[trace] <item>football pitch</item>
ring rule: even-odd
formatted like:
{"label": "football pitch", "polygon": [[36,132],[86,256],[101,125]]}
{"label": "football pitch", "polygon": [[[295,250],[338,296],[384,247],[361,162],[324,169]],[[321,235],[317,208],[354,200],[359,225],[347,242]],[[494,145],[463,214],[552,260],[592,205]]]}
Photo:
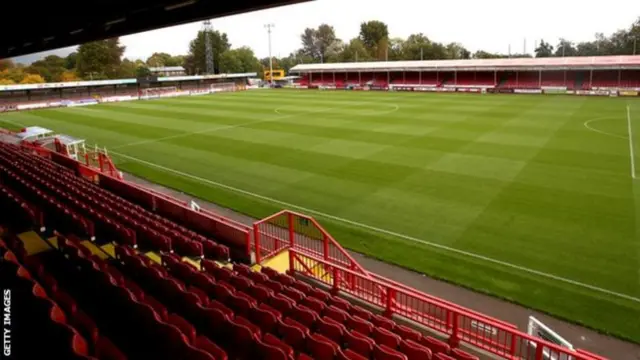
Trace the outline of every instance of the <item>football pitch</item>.
{"label": "football pitch", "polygon": [[1,114],[0,126],[44,126],[106,147],[120,169],[258,218],[286,208],[315,216],[344,247],[552,314],[640,343],[640,215],[640,103],[638,99],[560,96],[443,94],[264,90]]}

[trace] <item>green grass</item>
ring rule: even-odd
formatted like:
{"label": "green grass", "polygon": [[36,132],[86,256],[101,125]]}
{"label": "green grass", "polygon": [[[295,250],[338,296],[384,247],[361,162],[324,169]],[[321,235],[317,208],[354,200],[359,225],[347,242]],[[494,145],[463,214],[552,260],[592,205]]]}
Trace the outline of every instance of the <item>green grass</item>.
{"label": "green grass", "polygon": [[[345,247],[486,293],[491,294],[640,343],[640,307],[640,242],[636,209],[640,194],[640,180],[632,180],[626,109],[630,104],[632,120],[640,122],[640,102],[629,99],[552,96],[532,96],[290,91],[258,91],[6,114],[0,115],[0,122],[48,127],[108,147],[121,169],[259,218],[288,207],[315,215]],[[619,294],[627,298],[506,266],[500,261]],[[117,155],[123,154],[211,181],[205,182]],[[279,201],[275,202],[219,187],[216,182]],[[384,233],[355,225],[353,221],[389,231]],[[449,249],[457,249],[484,257],[473,257]],[[352,223],[321,215],[328,214]]]}

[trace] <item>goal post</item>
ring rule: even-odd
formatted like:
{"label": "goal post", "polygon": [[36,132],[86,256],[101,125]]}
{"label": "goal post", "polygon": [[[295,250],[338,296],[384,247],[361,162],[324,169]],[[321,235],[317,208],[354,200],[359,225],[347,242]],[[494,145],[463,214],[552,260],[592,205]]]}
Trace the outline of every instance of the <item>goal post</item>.
{"label": "goal post", "polygon": [[166,87],[160,87],[148,88],[142,89],[140,95],[140,99],[150,99],[163,97],[167,97],[178,96],[181,92],[174,86],[170,86]]}
{"label": "goal post", "polygon": [[219,83],[214,83],[210,84],[209,88],[210,92],[214,93],[217,92],[231,92],[235,91],[240,90],[236,83],[232,82],[223,82]]}
{"label": "goal post", "polygon": [[[539,320],[532,316],[529,316],[527,330],[528,334],[545,340],[569,349],[574,350],[572,344]],[[547,349],[543,349],[543,359],[548,360],[572,360],[571,356],[563,354],[552,353]],[[529,345],[534,349],[537,349],[537,344],[533,341],[529,341]]]}

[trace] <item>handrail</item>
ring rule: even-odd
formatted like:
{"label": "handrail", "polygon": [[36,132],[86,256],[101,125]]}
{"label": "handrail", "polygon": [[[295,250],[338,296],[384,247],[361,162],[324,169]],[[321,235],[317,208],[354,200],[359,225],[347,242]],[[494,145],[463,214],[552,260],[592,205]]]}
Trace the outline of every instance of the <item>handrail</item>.
{"label": "handrail", "polygon": [[[336,291],[343,291],[376,305],[385,307],[386,313],[409,318],[424,326],[446,333],[450,335],[449,342],[455,346],[460,342],[464,342],[505,358],[520,358],[523,351],[538,360],[543,360],[546,354],[558,354],[567,359],[584,360],[591,360],[595,358],[582,351],[575,351],[525,333],[512,326],[441,301],[437,301],[432,298],[416,292],[409,292],[403,287],[399,287],[359,273],[335,264],[331,264],[319,257],[302,252],[295,249],[289,249],[291,272],[296,273],[295,262],[302,263],[303,258],[331,267],[334,275],[329,279],[313,278],[332,287]],[[427,319],[423,316],[418,317],[405,315],[420,310],[423,306],[436,307],[444,316],[446,326],[435,326],[432,319]],[[361,289],[377,287],[385,288],[386,299],[382,294],[377,299],[375,292],[365,295],[361,292],[340,286],[343,277],[354,277],[356,284],[361,284]],[[496,333],[492,336],[478,333],[489,330]],[[417,306],[418,310],[407,310],[411,306]],[[475,330],[471,324],[475,322]]]}

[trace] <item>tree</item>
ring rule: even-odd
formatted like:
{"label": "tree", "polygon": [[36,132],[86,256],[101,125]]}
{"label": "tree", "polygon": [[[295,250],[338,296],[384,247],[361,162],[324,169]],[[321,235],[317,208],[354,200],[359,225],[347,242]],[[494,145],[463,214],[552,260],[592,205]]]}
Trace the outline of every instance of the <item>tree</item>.
{"label": "tree", "polygon": [[577,50],[574,46],[572,42],[567,40],[563,38],[561,38],[556,48],[555,55],[556,57],[567,56],[574,56],[577,54]]}
{"label": "tree", "polygon": [[339,57],[341,62],[356,62],[371,61],[372,59],[371,55],[367,50],[364,44],[360,38],[351,39],[349,43],[345,45]]}
{"label": "tree", "polygon": [[432,45],[430,41],[424,34],[420,33],[410,35],[406,40],[403,45],[403,49],[404,59],[409,60],[416,60],[431,59],[430,52]]}
{"label": "tree", "polygon": [[388,59],[390,61],[405,60],[404,51],[404,39],[396,37],[389,40],[388,45]]}
{"label": "tree", "polygon": [[372,55],[379,58],[381,48],[386,48],[382,42],[387,40],[389,36],[388,25],[380,21],[374,20],[370,21],[361,23],[359,36],[365,46]]}
{"label": "tree", "polygon": [[12,81],[14,83],[19,83],[24,79],[25,75],[24,69],[22,67],[16,66],[15,67],[4,69],[6,70],[0,71],[0,79],[4,79]]}
{"label": "tree", "polygon": [[42,76],[41,76],[37,74],[27,74],[20,82],[20,84],[29,84],[44,83],[45,81]]}
{"label": "tree", "polygon": [[12,85],[16,83],[12,80],[3,78],[0,78],[0,85]]}
{"label": "tree", "polygon": [[538,46],[535,50],[536,57],[549,57],[553,56],[553,46],[543,40],[541,40],[539,45]]}
{"label": "tree", "polygon": [[72,52],[65,58],[65,62],[64,67],[69,70],[73,69],[76,67],[77,59],[77,52]]}
{"label": "tree", "polygon": [[446,47],[447,58],[450,59],[469,59],[471,55],[470,52],[459,43],[453,42],[454,43],[449,43]]}
{"label": "tree", "polygon": [[79,81],[81,80],[74,71],[70,70],[67,70],[61,73],[59,81],[64,82],[75,81]]}
{"label": "tree", "polygon": [[147,77],[151,75],[151,73],[148,67],[144,66],[140,66],[136,68],[136,72],[135,76],[138,77]]}
{"label": "tree", "polygon": [[302,53],[310,57],[315,61],[322,62],[329,62],[332,57],[337,61],[337,56],[340,51],[341,41],[336,37],[334,28],[326,24],[322,24],[316,29],[310,28],[306,28],[301,35],[302,47]]}
{"label": "tree", "polygon": [[220,71],[226,73],[235,73],[258,72],[262,70],[262,66],[250,48],[246,47],[241,47],[241,48],[230,50],[222,54],[220,61]]}
{"label": "tree", "polygon": [[42,75],[46,82],[53,82],[60,81],[60,76],[66,69],[65,67],[66,61],[65,59],[56,55],[49,55],[43,59],[36,61],[29,66],[26,71],[29,73]]}
{"label": "tree", "polygon": [[184,55],[178,55],[176,56],[172,56],[167,59],[165,63],[165,66],[183,66],[184,61],[185,57]]}
{"label": "tree", "polygon": [[0,59],[0,71],[3,71],[7,69],[15,67],[15,65],[11,59]]}
{"label": "tree", "polygon": [[[190,74],[205,73],[207,69],[206,64],[206,35],[204,30],[200,30],[197,35],[196,38],[191,41],[189,47],[189,53],[185,62],[185,67]],[[231,46],[226,33],[222,33],[216,30],[210,33],[210,39],[213,52],[214,66],[214,72],[219,73],[220,58],[224,52],[229,50]]]}
{"label": "tree", "polygon": [[146,64],[151,67],[159,67],[170,66],[166,63],[169,62],[171,58],[171,55],[167,53],[161,53],[155,52],[146,60]]}
{"label": "tree", "polygon": [[81,77],[97,79],[106,78],[116,78],[118,74],[122,55],[126,47],[120,45],[118,38],[104,40],[91,42],[80,45],[77,52],[77,72]]}
{"label": "tree", "polygon": [[[135,78],[137,74],[137,68],[140,66],[135,63],[137,62],[132,61],[127,58],[124,58],[121,63],[119,68],[118,77],[121,78]],[[141,66],[145,66],[143,62]]]}

